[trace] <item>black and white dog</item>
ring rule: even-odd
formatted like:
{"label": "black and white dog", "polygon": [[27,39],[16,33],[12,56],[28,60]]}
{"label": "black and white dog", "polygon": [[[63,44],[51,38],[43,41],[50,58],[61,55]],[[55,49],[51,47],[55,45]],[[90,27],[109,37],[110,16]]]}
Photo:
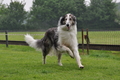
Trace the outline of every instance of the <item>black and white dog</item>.
{"label": "black and white dog", "polygon": [[52,51],[54,51],[54,52],[58,57],[58,63],[61,67],[62,66],[61,59],[62,54],[63,52],[67,52],[70,56],[70,57],[74,58],[75,56],[78,65],[80,69],[81,68],[85,68],[84,67],[81,63],[80,59],[81,59],[78,51],[78,47],[77,34],[77,25],[76,18],[73,14],[69,13],[64,16],[60,17],[60,18],[58,22],[58,27],[54,28],[51,28],[47,30],[44,37],[40,40],[36,40],[31,36],[27,34],[26,36],[25,34],[25,40],[29,45],[30,46],[36,49],[41,49],[43,54],[43,62],[45,65],[45,60],[47,55]]}

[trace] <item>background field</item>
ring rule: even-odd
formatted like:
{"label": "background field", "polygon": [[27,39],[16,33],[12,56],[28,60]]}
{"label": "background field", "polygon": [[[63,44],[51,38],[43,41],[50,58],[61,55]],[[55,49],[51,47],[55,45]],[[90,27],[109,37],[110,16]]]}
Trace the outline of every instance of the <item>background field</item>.
{"label": "background field", "polygon": [[[83,64],[86,67],[83,69],[79,69],[76,63],[75,59],[71,59],[67,54],[64,54],[62,57],[63,66],[62,67],[57,65],[57,60],[56,56],[47,56],[47,64],[43,65],[42,62],[42,56],[41,52],[39,52],[27,46],[23,46],[9,45],[9,48],[6,48],[5,45],[0,45],[0,80],[119,80],[120,78],[120,52],[112,51],[98,51],[92,50],[90,51],[90,55],[81,55],[82,60]],[[81,50],[80,51],[81,53]]]}
{"label": "background field", "polygon": [[[92,44],[109,44],[116,45],[120,45],[120,40],[119,42],[120,38],[120,31],[89,31],[89,36],[91,45]],[[31,34],[34,38],[39,39],[40,39],[44,36],[44,32],[9,32],[9,40],[22,41],[24,41],[24,35],[28,33],[29,34]],[[5,40],[5,35],[4,34],[6,33],[2,32],[0,34],[0,40]],[[80,40],[82,40],[81,36],[81,32],[78,32],[77,38],[78,36],[78,42],[81,43],[82,41]],[[84,34],[86,34],[85,31]]]}

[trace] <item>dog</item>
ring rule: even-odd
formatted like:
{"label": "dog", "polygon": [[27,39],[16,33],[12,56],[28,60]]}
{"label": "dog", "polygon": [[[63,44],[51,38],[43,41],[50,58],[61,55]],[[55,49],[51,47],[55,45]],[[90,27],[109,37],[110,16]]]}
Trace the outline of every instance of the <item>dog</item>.
{"label": "dog", "polygon": [[67,52],[70,56],[71,58],[75,58],[79,68],[84,68],[84,66],[82,65],[80,56],[78,50],[77,32],[77,23],[76,18],[73,14],[69,13],[61,17],[60,18],[58,22],[58,27],[48,29],[45,34],[43,38],[39,40],[34,39],[31,35],[27,34],[26,36],[25,34],[25,39],[26,43],[30,44],[28,45],[36,49],[41,49],[43,56],[43,64],[47,63],[46,62],[46,56],[52,52],[50,51],[55,51],[53,52],[57,55],[58,59],[58,63],[61,67],[62,66],[61,57],[64,52]]}

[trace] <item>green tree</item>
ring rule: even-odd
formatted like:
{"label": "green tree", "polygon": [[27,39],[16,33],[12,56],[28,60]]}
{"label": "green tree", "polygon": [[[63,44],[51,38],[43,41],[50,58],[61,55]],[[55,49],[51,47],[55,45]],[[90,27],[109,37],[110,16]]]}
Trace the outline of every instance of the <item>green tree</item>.
{"label": "green tree", "polygon": [[6,5],[2,4],[0,4],[0,30],[2,27],[2,22],[6,17],[7,12],[8,10]]}
{"label": "green tree", "polygon": [[22,2],[14,1],[14,2],[11,0],[10,5],[7,6],[7,11],[5,16],[1,22],[2,28],[0,29],[7,30],[5,29],[10,30],[18,30],[25,29],[23,25],[24,23],[25,18],[26,20],[26,11],[24,9],[24,5],[26,5]]}
{"label": "green tree", "polygon": [[115,7],[116,11],[116,16],[117,16],[115,21],[119,24],[120,24],[120,2],[118,3],[116,3],[116,9]]}
{"label": "green tree", "polygon": [[[28,20],[28,28],[44,29],[47,28],[52,27],[56,27],[57,25],[57,21],[58,23],[59,17],[60,17],[66,14],[67,13],[73,13],[76,17],[77,15],[78,21],[78,23],[83,23],[82,22],[83,18],[83,14],[86,8],[85,7],[84,0],[61,0],[63,1],[57,0],[34,0],[33,5],[30,12],[30,18]],[[81,24],[80,24],[79,29],[81,26]]]}
{"label": "green tree", "polygon": [[91,3],[89,7],[87,7],[86,16],[86,21],[87,25],[86,26],[93,29],[109,29],[114,27],[114,28],[118,26],[116,22],[115,24],[116,13],[115,15],[115,7],[116,7],[114,2],[111,1],[113,0],[91,0]]}

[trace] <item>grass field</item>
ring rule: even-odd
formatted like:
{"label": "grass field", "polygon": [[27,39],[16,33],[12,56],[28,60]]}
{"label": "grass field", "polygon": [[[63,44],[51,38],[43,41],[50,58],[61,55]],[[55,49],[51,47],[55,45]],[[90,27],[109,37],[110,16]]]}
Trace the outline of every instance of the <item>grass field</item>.
{"label": "grass field", "polygon": [[[120,40],[119,42],[120,38],[120,31],[89,31],[89,36],[91,45],[92,44],[114,44],[112,45],[116,44],[114,45],[120,45]],[[22,41],[24,41],[24,35],[28,33],[29,34],[31,34],[34,38],[39,39],[40,39],[44,36],[44,32],[9,32],[9,40]],[[4,34],[6,33],[1,32],[0,35],[0,40],[5,40],[5,35]],[[81,32],[78,32],[77,38],[78,36],[78,42],[81,43],[82,41],[80,40],[82,40],[81,36]],[[85,31],[84,34],[86,34]]]}
{"label": "grass field", "polygon": [[[62,57],[63,66],[62,67],[57,65],[57,58],[54,56],[47,56],[47,64],[43,65],[42,62],[42,56],[41,52],[39,52],[27,46],[23,46],[9,45],[9,48],[6,48],[5,45],[1,45],[0,43],[0,80],[120,80],[120,52],[112,51],[100,51],[92,50],[90,51],[90,55],[81,55],[82,60],[83,64],[86,67],[83,69],[79,69],[75,61],[75,59],[71,59],[67,54],[64,54]],[[80,51],[81,53],[81,50]]]}

